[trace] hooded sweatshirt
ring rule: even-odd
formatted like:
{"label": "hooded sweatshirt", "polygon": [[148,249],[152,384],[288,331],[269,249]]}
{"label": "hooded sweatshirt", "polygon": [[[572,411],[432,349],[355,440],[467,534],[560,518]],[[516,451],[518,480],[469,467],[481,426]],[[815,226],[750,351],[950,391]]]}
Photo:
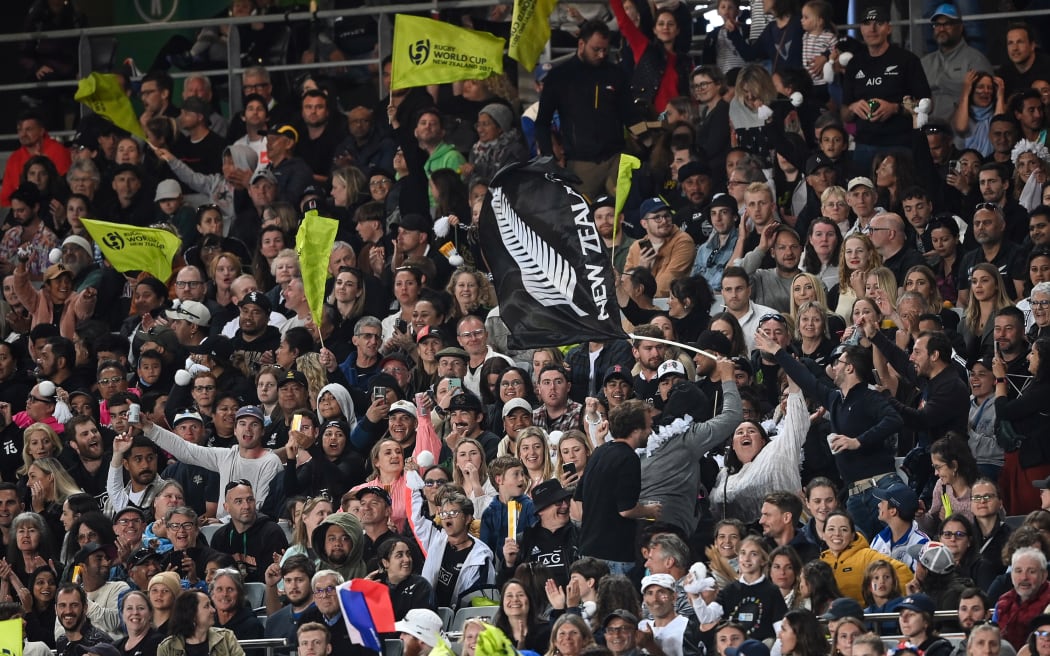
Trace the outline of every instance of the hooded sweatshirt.
{"label": "hooded sweatshirt", "polygon": [[[219,207],[223,217],[223,237],[228,236],[236,213],[234,205],[235,187],[227,181],[222,174],[204,174],[196,172],[177,158],[168,162],[169,167],[181,182],[198,192],[207,195],[210,201]],[[258,155],[250,146],[234,144],[223,151],[223,158],[229,153],[236,168],[255,171],[258,163]]]}
{"label": "hooded sweatshirt", "polygon": [[[360,578],[367,574],[367,569],[363,558],[364,548],[363,529],[357,517],[349,513],[340,512],[329,515],[314,531],[311,536],[311,543],[315,552],[321,560],[319,569],[331,569],[337,571],[347,580],[354,578]],[[343,563],[335,563],[328,560],[325,548],[325,540],[328,527],[333,524],[339,526],[350,536],[352,543],[349,555]]]}
{"label": "hooded sweatshirt", "polygon": [[319,405],[322,396],[327,392],[331,394],[337,402],[341,410],[343,417],[347,423],[351,432],[353,431],[357,423],[354,403],[348,391],[343,385],[336,383],[330,383],[321,388],[316,400]]}

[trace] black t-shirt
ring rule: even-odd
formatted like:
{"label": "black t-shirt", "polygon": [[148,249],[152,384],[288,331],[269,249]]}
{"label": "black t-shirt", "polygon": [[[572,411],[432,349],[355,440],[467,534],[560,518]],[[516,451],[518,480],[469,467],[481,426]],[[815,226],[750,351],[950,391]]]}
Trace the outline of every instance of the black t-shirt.
{"label": "black t-shirt", "polygon": [[643,400],[655,399],[659,396],[658,389],[659,381],[655,375],[651,380],[644,380],[640,374],[633,376],[632,383],[635,398]]}
{"label": "black t-shirt", "polygon": [[[860,48],[848,65],[844,76],[843,105],[848,105],[860,99],[880,99],[899,104],[906,95],[917,99],[930,97],[931,90],[919,58],[912,53],[891,43],[885,53],[877,57],[872,57],[866,48]],[[872,122],[863,117],[854,117],[857,126],[856,139],[857,143],[897,146],[908,146],[911,142],[912,124],[911,115],[903,111],[884,121]]]}
{"label": "black t-shirt", "polygon": [[280,346],[281,335],[278,329],[272,325],[268,325],[262,335],[251,341],[246,341],[240,328],[232,339],[232,343],[235,353],[239,352],[244,355],[245,363],[253,375],[260,369],[262,355],[268,351],[274,351]]}
{"label": "black t-shirt", "polygon": [[[1008,241],[1003,241],[991,264],[997,267],[1004,282],[1004,290],[1011,301],[1016,301],[1017,294],[1013,280],[1025,280],[1025,270],[1024,254],[1020,247]],[[987,262],[983,248],[977,248],[963,254],[960,259],[960,267],[957,279],[958,289],[968,291],[970,287],[970,281],[974,267],[978,264]]]}
{"label": "black t-shirt", "polygon": [[455,601],[452,596],[464,564],[472,549],[468,548],[458,550],[448,543],[445,548],[435,588],[435,606],[455,607]]}
{"label": "black t-shirt", "polygon": [[717,599],[724,609],[724,619],[738,623],[745,627],[747,638],[761,641],[774,637],[773,623],[783,617],[787,610],[783,597],[779,590],[769,579],[765,577],[755,584],[748,584],[738,581],[731,583],[719,593]]}
{"label": "black t-shirt", "polygon": [[621,516],[620,512],[631,509],[637,505],[641,489],[641,470],[639,457],[626,442],[617,440],[603,445],[596,449],[589,459],[581,481],[577,486],[574,498],[583,503],[583,513],[580,537],[580,554],[606,560],[621,562],[632,562],[635,558],[635,521]]}
{"label": "black t-shirt", "polygon": [[205,137],[196,143],[187,138],[180,139],[172,149],[174,155],[195,171],[207,175],[221,173],[222,157],[226,144],[225,140],[210,130]]}

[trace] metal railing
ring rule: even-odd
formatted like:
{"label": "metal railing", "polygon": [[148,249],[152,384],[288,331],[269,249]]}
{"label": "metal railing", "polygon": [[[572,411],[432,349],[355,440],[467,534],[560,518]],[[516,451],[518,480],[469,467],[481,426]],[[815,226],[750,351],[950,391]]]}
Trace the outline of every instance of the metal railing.
{"label": "metal railing", "polygon": [[[265,638],[261,639],[239,640],[238,643],[246,652],[250,652],[257,655],[260,651],[265,652],[265,656],[274,656],[277,649],[282,649],[287,648],[288,644],[285,638]],[[52,655],[57,656],[57,650],[51,650]]]}

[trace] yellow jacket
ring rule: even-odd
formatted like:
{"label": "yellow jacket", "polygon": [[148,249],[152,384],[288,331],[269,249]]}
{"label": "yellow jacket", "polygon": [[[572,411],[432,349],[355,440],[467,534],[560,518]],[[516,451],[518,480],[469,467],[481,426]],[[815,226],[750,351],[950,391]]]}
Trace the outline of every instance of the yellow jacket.
{"label": "yellow jacket", "polygon": [[865,604],[862,593],[864,575],[868,566],[873,562],[885,560],[896,570],[900,583],[900,593],[904,594],[905,585],[913,579],[913,571],[905,564],[870,548],[868,542],[861,533],[857,533],[855,539],[844,551],[837,555],[828,550],[822,551],[821,560],[831,566],[835,579],[842,594],[858,601],[863,607]]}

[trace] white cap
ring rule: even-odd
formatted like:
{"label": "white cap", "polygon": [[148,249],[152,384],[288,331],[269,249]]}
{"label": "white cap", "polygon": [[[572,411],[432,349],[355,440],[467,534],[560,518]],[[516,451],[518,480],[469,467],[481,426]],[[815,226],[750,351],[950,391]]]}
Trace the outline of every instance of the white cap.
{"label": "white cap", "polygon": [[683,364],[676,359],[663,362],[658,369],[658,380],[662,379],[664,376],[673,374],[686,377],[686,372]]}
{"label": "white cap", "polygon": [[641,591],[643,594],[648,587],[652,585],[656,585],[670,590],[674,590],[675,584],[675,579],[671,575],[663,573],[658,574],[652,574],[642,578],[641,587]]}
{"label": "white cap", "polygon": [[203,419],[199,412],[187,409],[177,414],[176,414],[172,423],[172,427],[176,426],[180,423],[187,420],[195,420],[203,424]]}
{"label": "white cap", "polygon": [[437,646],[443,624],[441,618],[434,612],[428,609],[417,609],[408,610],[403,620],[395,623],[394,630],[400,633],[406,633],[413,636],[431,647]]}
{"label": "white cap", "polygon": [[875,186],[871,179],[867,177],[859,176],[860,177],[855,177],[849,180],[847,187],[847,191],[851,191],[858,186],[865,186],[871,189],[875,189]]}
{"label": "white cap", "polygon": [[526,411],[531,415],[533,411],[532,407],[525,399],[516,397],[507,402],[502,409],[502,418],[506,418],[511,412],[518,409],[522,409]]}
{"label": "white cap", "polygon": [[175,179],[166,179],[157,184],[155,196],[155,203],[162,200],[175,199],[182,195],[182,190],[180,185]]}
{"label": "white cap", "polygon": [[189,300],[184,301],[177,301],[173,308],[165,311],[165,315],[168,319],[177,320],[185,320],[200,326],[210,326],[211,316],[210,312],[206,306],[200,302]]}
{"label": "white cap", "polygon": [[70,244],[78,246],[86,252],[87,254],[92,255],[93,251],[92,247],[88,240],[78,235],[70,235],[63,240],[62,245],[63,247]]}
{"label": "white cap", "polygon": [[405,400],[400,400],[390,405],[388,415],[397,412],[403,412],[408,414],[417,419],[417,412],[414,404]]}

